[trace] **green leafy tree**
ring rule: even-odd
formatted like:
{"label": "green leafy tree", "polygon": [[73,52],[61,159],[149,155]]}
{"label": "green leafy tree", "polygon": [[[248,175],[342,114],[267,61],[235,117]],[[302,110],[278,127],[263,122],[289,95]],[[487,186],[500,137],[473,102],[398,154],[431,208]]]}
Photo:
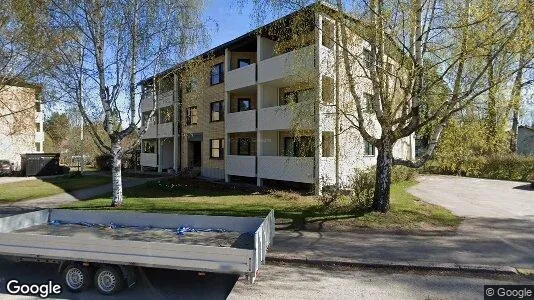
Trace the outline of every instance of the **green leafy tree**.
{"label": "green leafy tree", "polygon": [[60,148],[62,143],[64,142],[68,135],[71,127],[68,116],[62,113],[54,112],[44,123],[44,130],[46,134],[50,137],[51,141],[55,145]]}

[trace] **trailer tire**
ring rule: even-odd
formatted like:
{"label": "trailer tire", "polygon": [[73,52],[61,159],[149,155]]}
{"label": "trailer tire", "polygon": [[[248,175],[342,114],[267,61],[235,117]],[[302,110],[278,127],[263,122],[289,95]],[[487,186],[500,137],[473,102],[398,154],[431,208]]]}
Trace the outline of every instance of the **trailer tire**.
{"label": "trailer tire", "polygon": [[121,271],[117,266],[109,265],[102,266],[95,272],[94,279],[95,286],[98,292],[103,295],[112,295],[120,291],[124,288],[125,280],[123,275]]}
{"label": "trailer tire", "polygon": [[63,269],[62,276],[64,283],[68,290],[74,293],[78,293],[88,288],[91,284],[92,276],[89,268],[85,267],[80,263],[71,263]]}

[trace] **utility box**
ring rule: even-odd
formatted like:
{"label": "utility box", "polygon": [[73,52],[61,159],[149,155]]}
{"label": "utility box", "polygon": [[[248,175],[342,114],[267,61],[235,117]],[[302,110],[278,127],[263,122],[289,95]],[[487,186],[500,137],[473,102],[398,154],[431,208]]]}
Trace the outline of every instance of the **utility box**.
{"label": "utility box", "polygon": [[43,176],[61,174],[62,170],[59,163],[60,153],[28,153],[21,155],[21,171],[23,176]]}

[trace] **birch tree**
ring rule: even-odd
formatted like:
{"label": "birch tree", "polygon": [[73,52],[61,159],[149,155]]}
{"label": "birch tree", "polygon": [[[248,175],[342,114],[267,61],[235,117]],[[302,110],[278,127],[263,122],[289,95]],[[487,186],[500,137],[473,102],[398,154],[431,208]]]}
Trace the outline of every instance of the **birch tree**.
{"label": "birch tree", "polygon": [[[329,15],[336,21],[336,37],[332,37],[338,56],[336,63],[344,72],[352,102],[351,106],[338,106],[337,110],[363,138],[377,149],[376,176],[373,210],[387,213],[389,208],[392,165],[401,165],[413,168],[421,167],[430,159],[450,118],[475,101],[487,97],[489,91],[510,78],[527,64],[515,63],[503,57],[505,51],[518,37],[520,21],[517,1],[489,1],[396,0],[336,1],[315,1],[318,12]],[[413,134],[424,127],[428,128],[430,138],[426,150],[416,160],[394,157],[392,148],[396,142]],[[272,7],[298,7],[303,1],[254,0],[255,3],[268,4]],[[370,110],[366,105],[366,101],[359,96],[363,83],[370,83],[372,91]],[[503,64],[500,76],[488,80],[488,69],[496,60]],[[369,55],[364,55],[360,47],[353,47],[354,40],[368,44]],[[432,94],[437,90],[441,91],[439,96]],[[447,88],[434,88],[444,84]],[[347,3],[351,7],[350,11],[346,10]],[[525,18],[523,22],[532,22]]]}
{"label": "birch tree", "polygon": [[[113,194],[111,206],[116,207],[123,205],[121,166],[121,160],[125,154],[138,146],[138,142],[133,146],[125,146],[125,139],[135,133],[141,136],[147,129],[151,122],[141,124],[138,107],[140,102],[138,82],[145,77],[152,77],[157,80],[155,75],[168,67],[168,60],[175,62],[183,57],[204,37],[202,20],[200,15],[203,1],[193,0],[132,0],[126,1],[104,0],[79,0],[75,1],[51,0],[49,12],[53,21],[53,28],[68,33],[68,43],[58,51],[62,63],[49,75],[59,97],[75,105],[83,117],[86,127],[101,151],[113,156],[112,171]],[[157,91],[153,89],[153,107],[150,117],[157,111]],[[103,127],[109,144],[105,143],[105,138],[97,129],[100,122]],[[96,119],[90,116],[95,112],[102,117]]]}

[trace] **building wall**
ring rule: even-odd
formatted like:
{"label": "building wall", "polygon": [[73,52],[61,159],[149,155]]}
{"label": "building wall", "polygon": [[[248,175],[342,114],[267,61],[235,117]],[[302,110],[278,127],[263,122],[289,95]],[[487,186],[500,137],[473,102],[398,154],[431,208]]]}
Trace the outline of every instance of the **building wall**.
{"label": "building wall", "polygon": [[[216,159],[210,158],[210,139],[224,139],[225,135],[224,130],[224,121],[210,122],[210,104],[213,102],[224,100],[224,82],[216,85],[210,85],[210,71],[212,66],[219,63],[224,62],[224,56],[220,56],[203,62],[197,62],[184,74],[186,78],[193,75],[197,80],[198,87],[196,91],[185,92],[186,82],[181,82],[182,94],[182,125],[183,130],[181,140],[181,155],[182,169],[189,167],[190,147],[188,147],[188,141],[191,134],[202,133],[202,143],[201,147],[202,153],[202,165],[201,172],[203,176],[216,178],[220,179],[224,179],[224,159]],[[187,108],[193,106],[197,106],[198,123],[195,125],[186,125],[186,116]]]}
{"label": "building wall", "polygon": [[534,155],[534,130],[529,128],[523,127],[519,127],[521,128],[518,128],[517,151],[518,154],[527,155]]}
{"label": "building wall", "polygon": [[[38,91],[34,88],[30,87],[8,86],[0,87],[0,115],[2,115],[11,114],[0,118],[0,159],[6,159],[14,163],[15,170],[20,170],[21,154],[28,153],[42,152],[44,139],[42,114],[36,113],[35,104],[38,98]],[[36,134],[37,128],[39,128],[39,134],[40,138],[36,141]],[[39,144],[39,152],[36,148],[36,142]],[[19,112],[12,115],[11,112]]]}

